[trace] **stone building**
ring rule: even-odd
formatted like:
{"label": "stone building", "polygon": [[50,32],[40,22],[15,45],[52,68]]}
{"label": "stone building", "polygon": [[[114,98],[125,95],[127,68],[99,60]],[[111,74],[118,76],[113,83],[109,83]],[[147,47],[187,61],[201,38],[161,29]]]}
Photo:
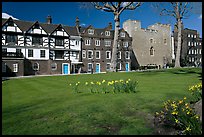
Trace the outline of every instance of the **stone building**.
{"label": "stone building", "polygon": [[136,60],[132,60],[132,69],[137,69],[142,66],[145,67],[149,67],[149,66],[153,67],[158,67],[163,68],[161,67],[166,67],[166,64],[171,63],[172,63],[172,57],[171,36],[171,28],[169,24],[163,24],[157,23],[153,25],[152,25],[145,29],[141,28],[141,22],[136,20],[131,20],[129,19],[123,23],[123,27],[129,34],[132,38],[133,39],[132,44],[132,46],[134,54],[132,54],[136,57],[131,57],[135,59]]}

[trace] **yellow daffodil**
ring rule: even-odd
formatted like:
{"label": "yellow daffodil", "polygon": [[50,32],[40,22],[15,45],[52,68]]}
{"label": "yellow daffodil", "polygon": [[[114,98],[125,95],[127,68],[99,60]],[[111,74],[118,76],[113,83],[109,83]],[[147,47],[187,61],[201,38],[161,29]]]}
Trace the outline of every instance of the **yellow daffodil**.
{"label": "yellow daffodil", "polygon": [[175,122],[178,123],[180,121],[177,119],[175,119]]}
{"label": "yellow daffodil", "polygon": [[102,83],[105,83],[105,80],[103,80]]}
{"label": "yellow daffodil", "polygon": [[178,115],[178,112],[176,111],[174,111],[170,114],[174,115]]}
{"label": "yellow daffodil", "polygon": [[184,101],[185,100],[188,98],[184,97]]}
{"label": "yellow daffodil", "polygon": [[188,128],[187,126],[185,130],[187,131],[191,131],[190,126],[188,126]]}
{"label": "yellow daffodil", "polygon": [[85,85],[88,85],[88,82],[86,82]]}
{"label": "yellow daffodil", "polygon": [[68,84],[71,86],[73,84]]}

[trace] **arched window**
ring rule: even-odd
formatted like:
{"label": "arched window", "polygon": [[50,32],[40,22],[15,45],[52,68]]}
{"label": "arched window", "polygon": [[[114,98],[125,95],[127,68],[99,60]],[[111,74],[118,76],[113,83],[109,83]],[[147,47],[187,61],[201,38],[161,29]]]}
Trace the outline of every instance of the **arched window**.
{"label": "arched window", "polygon": [[150,55],[153,56],[154,56],[154,48],[152,46],[150,49]]}
{"label": "arched window", "polygon": [[35,62],[33,65],[33,70],[38,71],[39,69],[39,63]]}

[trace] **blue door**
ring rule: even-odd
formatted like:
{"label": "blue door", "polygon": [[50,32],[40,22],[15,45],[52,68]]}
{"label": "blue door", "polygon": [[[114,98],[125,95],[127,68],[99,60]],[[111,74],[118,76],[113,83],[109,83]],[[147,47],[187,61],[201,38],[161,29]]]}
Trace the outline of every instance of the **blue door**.
{"label": "blue door", "polygon": [[63,74],[68,74],[68,64],[63,64]]}
{"label": "blue door", "polygon": [[129,63],[126,63],[126,71],[129,71]]}
{"label": "blue door", "polygon": [[96,64],[96,73],[99,73],[100,71],[100,64]]}

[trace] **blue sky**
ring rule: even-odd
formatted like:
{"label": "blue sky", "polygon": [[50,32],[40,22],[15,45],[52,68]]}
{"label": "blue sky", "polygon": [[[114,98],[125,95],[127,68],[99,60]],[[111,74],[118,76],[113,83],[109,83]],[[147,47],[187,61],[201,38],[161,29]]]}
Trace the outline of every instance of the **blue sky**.
{"label": "blue sky", "polygon": [[[92,25],[96,28],[103,28],[107,26],[110,21],[114,25],[113,14],[108,12],[103,12],[99,10],[92,8],[86,9],[88,8],[81,8],[80,2],[2,2],[2,13],[6,13],[20,20],[45,22],[48,15],[51,15],[52,17],[53,24],[61,24],[70,26],[74,26],[76,17],[78,16],[80,20],[80,24],[86,26]],[[124,11],[121,15],[120,19],[121,23],[121,28],[123,22],[128,19],[137,20],[141,20],[142,28],[146,28],[150,25],[154,24],[158,22],[165,24],[171,24],[172,30],[175,23],[175,19],[168,16],[160,16],[159,13],[154,10],[150,7],[150,2],[145,2],[142,6],[137,9],[133,11]],[[196,30],[200,33],[200,37],[202,37],[202,16],[201,12],[199,13],[195,13],[191,14],[189,18],[183,20],[184,24],[184,28],[187,28]]]}

